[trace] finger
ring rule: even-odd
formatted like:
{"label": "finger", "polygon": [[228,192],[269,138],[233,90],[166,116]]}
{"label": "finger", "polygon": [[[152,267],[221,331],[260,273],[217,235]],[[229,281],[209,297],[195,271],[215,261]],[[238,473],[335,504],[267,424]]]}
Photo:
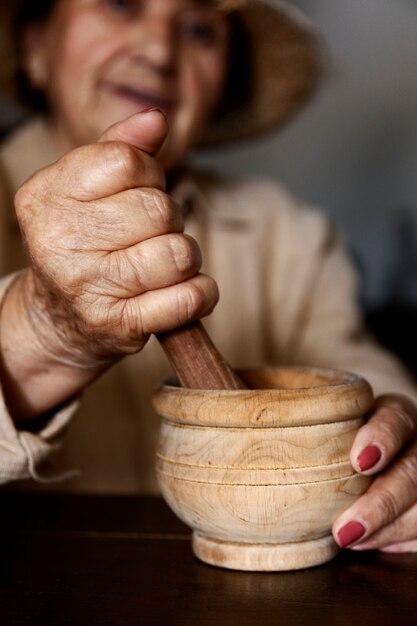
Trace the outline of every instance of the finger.
{"label": "finger", "polygon": [[358,432],[351,450],[351,463],[356,471],[370,475],[379,472],[386,467],[416,432],[417,424],[417,410],[412,401],[404,396],[396,395],[386,395],[377,399],[372,415],[368,421]]}
{"label": "finger", "polygon": [[[137,113],[129,118],[115,124],[104,133],[98,143],[81,147],[65,155],[55,166],[51,166],[52,180],[46,186],[41,178],[42,191],[50,189],[54,196],[58,189],[67,197],[83,201],[97,200],[120,192],[138,187],[150,187],[165,189],[165,174],[153,156],[161,146],[166,136],[168,128],[164,114],[158,110],[153,111]],[[55,202],[53,196],[50,201]]]}
{"label": "finger", "polygon": [[104,133],[100,143],[83,146],[68,153],[56,162],[33,175],[17,192],[15,202],[20,223],[24,224],[35,214],[47,207],[64,209],[68,207],[73,212],[75,207],[72,202],[66,203],[67,199],[85,202],[101,199],[123,191],[139,187],[165,189],[165,175],[161,167],[151,155],[162,145],[167,132],[167,125],[163,114],[157,110],[136,114],[124,121],[116,124]]}
{"label": "finger", "polygon": [[152,292],[147,292],[134,298],[127,299],[123,315],[123,323],[131,328],[135,325],[136,331],[143,335],[168,331],[187,323],[201,318],[211,313],[218,299],[218,289],[214,280],[205,274],[198,274],[192,278],[179,284]]}
{"label": "finger", "polygon": [[[150,188],[165,189],[165,175],[162,169],[155,159],[144,152],[139,151],[125,142],[108,142],[85,146],[63,157],[61,170],[56,172],[56,178],[61,181],[62,192],[71,199],[85,202],[101,199],[128,190],[136,188]],[[51,189],[56,192],[56,187]]]}
{"label": "finger", "polygon": [[151,109],[151,110],[139,112],[126,119],[115,124],[105,131],[99,141],[104,142],[109,141],[123,142],[143,151],[152,156],[156,155],[163,143],[168,133],[168,126],[167,119],[162,111],[158,109]]}
{"label": "finger", "polygon": [[340,547],[350,546],[368,537],[386,525],[390,523],[407,510],[414,504],[417,494],[417,446],[415,442],[407,451],[382,474],[375,479],[366,493],[362,496],[335,521],[333,528],[333,534]]}
{"label": "finger", "polygon": [[100,264],[100,274],[95,277],[94,284],[94,292],[100,295],[104,294],[121,299],[130,298],[146,292],[156,290],[177,284],[194,276],[199,270],[201,266],[201,254],[196,241],[187,235],[179,234],[169,234],[147,240],[135,246],[107,255]]}
{"label": "finger", "polygon": [[[151,238],[168,233],[181,233],[184,229],[184,221],[181,207],[168,195],[157,189],[140,188],[125,191],[89,204],[88,211],[80,212],[77,222],[79,230],[83,224],[84,232],[92,234],[94,249],[108,252],[124,249]],[[83,243],[85,247],[91,248],[92,239],[82,239],[78,236],[75,241],[78,251]]]}
{"label": "finger", "polygon": [[397,553],[395,554],[404,553],[413,553],[417,552],[417,539],[412,541],[407,541],[399,543],[396,543],[380,548],[380,551],[386,553]]}
{"label": "finger", "polygon": [[381,549],[386,546],[396,543],[413,541],[417,541],[417,504],[414,504],[411,508],[397,518],[391,523],[387,525],[364,541],[360,542],[352,548],[358,551]]}
{"label": "finger", "polygon": [[165,174],[156,160],[152,157],[125,143],[119,142],[109,142],[87,145],[76,149],[65,155],[58,161],[35,174],[18,190],[15,200],[16,207],[21,219],[34,214],[49,212],[44,208],[54,210],[59,209],[64,212],[67,208],[73,213],[76,209],[74,202],[78,202],[80,211],[88,210],[81,204],[112,196],[123,191],[139,188],[155,188],[163,190],[165,186]]}

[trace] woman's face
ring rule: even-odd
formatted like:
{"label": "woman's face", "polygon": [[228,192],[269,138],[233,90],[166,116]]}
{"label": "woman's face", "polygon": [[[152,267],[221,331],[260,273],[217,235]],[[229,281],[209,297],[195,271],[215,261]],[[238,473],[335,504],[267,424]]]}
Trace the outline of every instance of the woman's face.
{"label": "woman's face", "polygon": [[67,150],[82,144],[93,142],[111,125],[141,110],[152,107],[161,108],[168,117],[170,131],[159,157],[163,166],[169,171],[182,162],[189,148],[198,142],[221,96],[226,72],[229,32],[227,18],[206,1],[188,0],[57,0],[51,15],[45,26],[33,27],[27,33],[28,67],[38,67],[38,81],[46,91],[51,108],[54,125],[62,149]]}

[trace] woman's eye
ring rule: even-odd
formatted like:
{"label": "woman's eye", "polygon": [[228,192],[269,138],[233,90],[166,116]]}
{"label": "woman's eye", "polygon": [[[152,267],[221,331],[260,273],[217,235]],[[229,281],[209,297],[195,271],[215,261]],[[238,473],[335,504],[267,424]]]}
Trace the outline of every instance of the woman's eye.
{"label": "woman's eye", "polygon": [[105,0],[105,5],[110,9],[116,13],[123,15],[133,16],[139,9],[139,4],[138,0]]}
{"label": "woman's eye", "polygon": [[185,21],[181,26],[181,32],[182,36],[190,40],[210,44],[217,42],[220,36],[219,30],[216,25],[208,21],[196,20],[191,20],[189,21]]}

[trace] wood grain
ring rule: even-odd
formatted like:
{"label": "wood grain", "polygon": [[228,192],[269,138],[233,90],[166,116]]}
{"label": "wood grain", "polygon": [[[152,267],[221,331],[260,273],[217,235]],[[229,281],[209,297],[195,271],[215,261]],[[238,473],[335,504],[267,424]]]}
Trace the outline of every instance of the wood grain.
{"label": "wood grain", "polygon": [[[337,548],[330,531],[333,522],[370,484],[371,478],[356,474],[349,461],[349,454],[355,435],[373,401],[372,392],[365,380],[346,373],[306,368],[277,368],[249,372],[249,377],[255,389],[219,391],[189,390],[171,386],[162,387],[155,396],[155,405],[164,417],[157,452],[157,472],[162,493],[172,510],[194,530],[193,547],[198,557],[212,564],[233,569],[261,571],[304,568],[322,563],[335,555]],[[266,379],[271,386],[286,384],[286,389],[256,389],[258,382],[263,387]]]}
{"label": "wood grain", "polygon": [[156,334],[158,339],[162,346],[176,374],[181,385],[185,387],[199,389],[241,389],[246,387],[214,345],[201,322],[194,322],[169,332]]}

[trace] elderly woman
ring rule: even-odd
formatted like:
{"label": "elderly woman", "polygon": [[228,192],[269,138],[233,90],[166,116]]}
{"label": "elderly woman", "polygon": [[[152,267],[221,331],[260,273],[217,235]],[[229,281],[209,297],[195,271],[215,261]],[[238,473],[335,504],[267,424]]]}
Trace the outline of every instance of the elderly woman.
{"label": "elderly woman", "polygon": [[[191,148],[252,136],[285,122],[311,96],[319,75],[319,50],[315,35],[292,9],[239,0],[29,0],[1,6],[3,25],[10,38],[15,19],[18,66],[3,66],[3,85],[10,88],[17,75],[19,97],[40,113],[8,137],[1,150],[1,320],[0,481],[5,482],[33,478],[33,485],[59,479],[64,469],[78,467],[82,473],[61,483],[61,488],[74,491],[151,492],[157,490],[152,466],[157,421],[150,408],[150,392],[169,370],[153,335],[211,313],[220,291],[221,299],[206,325],[234,367],[264,363],[311,364],[353,370],[365,376],[379,395],[373,413],[354,441],[351,458],[355,470],[377,476],[369,490],[334,523],[334,536],[341,546],[401,551],[417,549],[417,474],[415,389],[400,365],[364,333],[355,303],[354,279],[339,242],[321,215],[298,205],[285,190],[268,182],[225,180],[220,176],[187,170],[186,159]],[[3,58],[12,58],[5,42]]]}

